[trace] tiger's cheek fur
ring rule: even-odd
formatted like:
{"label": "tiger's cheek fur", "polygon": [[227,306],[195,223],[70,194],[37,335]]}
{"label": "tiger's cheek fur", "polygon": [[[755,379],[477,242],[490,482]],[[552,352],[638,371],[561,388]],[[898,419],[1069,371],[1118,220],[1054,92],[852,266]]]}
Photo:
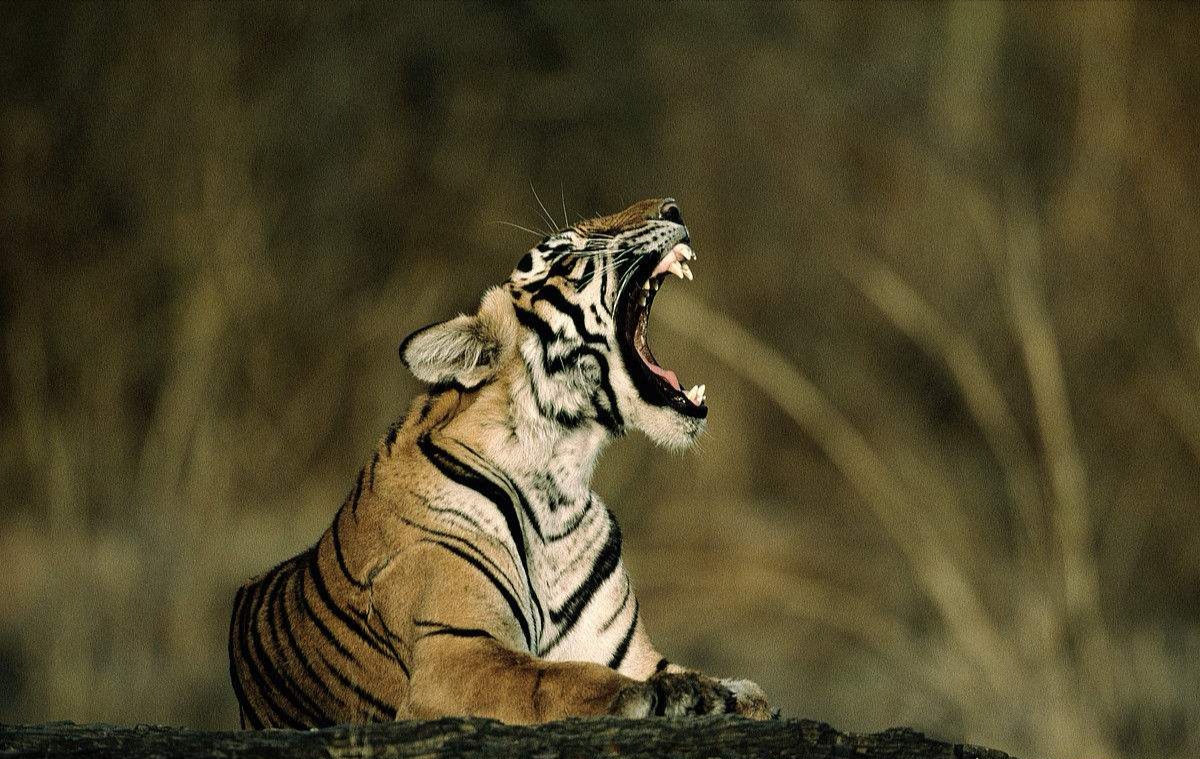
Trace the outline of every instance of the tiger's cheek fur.
{"label": "tiger's cheek fur", "polygon": [[643,400],[630,380],[620,356],[614,356],[615,362],[621,369],[614,374],[614,384],[623,414],[629,427],[640,430],[657,444],[672,450],[683,450],[694,444],[706,429],[707,419],[684,416],[666,407],[654,405]]}

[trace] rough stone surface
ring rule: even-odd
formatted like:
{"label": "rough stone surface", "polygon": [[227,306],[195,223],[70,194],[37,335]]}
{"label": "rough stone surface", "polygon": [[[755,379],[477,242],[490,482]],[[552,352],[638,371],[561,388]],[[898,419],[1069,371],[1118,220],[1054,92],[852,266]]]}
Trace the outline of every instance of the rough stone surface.
{"label": "rough stone surface", "polygon": [[806,720],[780,720],[760,722],[722,716],[693,718],[632,720],[612,718],[571,720],[532,727],[507,725],[486,719],[460,719],[343,726],[311,731],[280,730],[207,732],[174,727],[60,723],[20,726],[0,726],[0,757],[117,757],[135,759],[165,757],[270,757],[338,759],[464,757],[527,757],[545,759],[560,757],[757,757],[819,759],[1012,759],[1000,751],[932,740],[904,727],[867,735],[844,734],[822,723]]}

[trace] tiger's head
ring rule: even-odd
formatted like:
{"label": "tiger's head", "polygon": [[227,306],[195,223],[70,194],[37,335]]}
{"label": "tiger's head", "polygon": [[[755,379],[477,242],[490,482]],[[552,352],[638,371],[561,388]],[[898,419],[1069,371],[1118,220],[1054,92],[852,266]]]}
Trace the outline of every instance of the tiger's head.
{"label": "tiger's head", "polygon": [[419,379],[436,384],[452,384],[470,392],[513,370],[528,377],[529,399],[543,416],[567,428],[597,423],[617,435],[629,428],[640,429],[661,445],[685,447],[702,432],[708,411],[703,384],[685,390],[676,373],[657,364],[648,342],[648,321],[655,294],[670,274],[689,281],[694,254],[679,206],[671,199],[643,200],[618,213],[581,222],[550,235],[522,257],[507,282],[485,294],[478,312],[422,328],[408,337],[400,347],[402,360]]}

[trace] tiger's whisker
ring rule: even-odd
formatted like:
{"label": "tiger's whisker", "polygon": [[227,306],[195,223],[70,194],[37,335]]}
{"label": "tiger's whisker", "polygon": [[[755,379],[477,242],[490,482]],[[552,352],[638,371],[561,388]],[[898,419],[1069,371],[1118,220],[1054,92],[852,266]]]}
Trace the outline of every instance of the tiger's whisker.
{"label": "tiger's whisker", "polygon": [[552,216],[540,199],[531,180],[530,187],[537,202],[549,224],[549,228],[553,230],[556,226],[556,223]]}
{"label": "tiger's whisker", "polygon": [[531,234],[540,239],[545,237],[544,233],[513,223],[501,220],[493,222],[495,224],[504,225]]}

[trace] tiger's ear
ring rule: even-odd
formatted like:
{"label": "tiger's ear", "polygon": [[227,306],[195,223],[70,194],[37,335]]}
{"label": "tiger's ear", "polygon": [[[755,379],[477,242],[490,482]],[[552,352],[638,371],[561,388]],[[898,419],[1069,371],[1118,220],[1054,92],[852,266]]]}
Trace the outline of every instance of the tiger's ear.
{"label": "tiger's ear", "polygon": [[479,312],[473,315],[463,315],[419,329],[404,339],[399,350],[401,360],[418,379],[433,384],[457,383],[467,389],[472,389],[492,379],[515,343],[516,321],[508,295],[497,287],[485,295]]}

